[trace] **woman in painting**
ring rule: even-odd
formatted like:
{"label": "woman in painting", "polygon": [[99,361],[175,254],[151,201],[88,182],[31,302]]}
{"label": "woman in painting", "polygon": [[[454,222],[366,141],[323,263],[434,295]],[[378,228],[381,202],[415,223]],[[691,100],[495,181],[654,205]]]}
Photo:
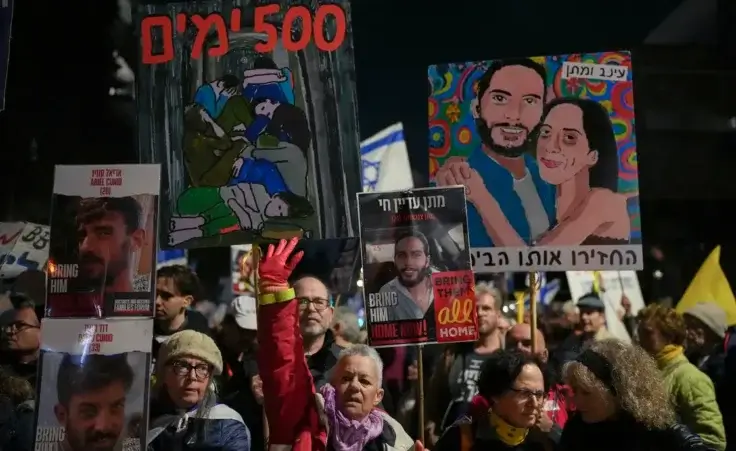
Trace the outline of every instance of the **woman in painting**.
{"label": "woman in painting", "polygon": [[[577,245],[624,244],[630,241],[630,222],[625,195],[617,193],[618,173],[618,152],[612,125],[606,109],[594,100],[574,98],[557,98],[546,105],[540,124],[535,132],[536,144],[536,154],[541,178],[556,187],[556,225],[536,240],[535,245]],[[483,221],[496,246],[528,246],[506,219],[498,204],[488,193],[480,177],[475,171],[471,171],[471,176],[468,182],[468,196],[484,205]]]}

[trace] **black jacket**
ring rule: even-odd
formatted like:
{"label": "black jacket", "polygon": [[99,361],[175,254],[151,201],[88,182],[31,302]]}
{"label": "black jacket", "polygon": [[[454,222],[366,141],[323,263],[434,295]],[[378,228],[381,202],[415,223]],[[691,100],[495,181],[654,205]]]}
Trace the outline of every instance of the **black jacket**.
{"label": "black jacket", "polygon": [[620,419],[590,424],[583,422],[578,414],[568,420],[562,433],[558,451],[587,451],[591,450],[602,451],[715,451],[705,444],[699,436],[690,432],[685,426],[677,424],[663,430],[651,430],[627,416]]}

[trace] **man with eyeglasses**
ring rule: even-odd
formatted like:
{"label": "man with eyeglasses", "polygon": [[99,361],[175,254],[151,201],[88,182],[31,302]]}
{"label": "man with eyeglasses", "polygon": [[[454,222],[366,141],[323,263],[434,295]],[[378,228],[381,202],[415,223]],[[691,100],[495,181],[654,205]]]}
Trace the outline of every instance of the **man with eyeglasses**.
{"label": "man with eyeglasses", "polygon": [[327,372],[336,364],[338,355],[342,348],[335,343],[334,335],[330,328],[333,318],[333,308],[329,291],[325,283],[315,276],[303,275],[291,282],[299,303],[300,327],[304,344],[304,350],[309,368],[318,389],[327,381]]}
{"label": "man with eyeglasses", "polygon": [[4,318],[0,325],[2,334],[2,367],[5,372],[28,380],[35,390],[36,382],[37,364],[40,347],[40,326],[39,315],[43,310],[37,309],[33,300],[23,294],[18,293],[9,295],[14,308],[3,313]]}

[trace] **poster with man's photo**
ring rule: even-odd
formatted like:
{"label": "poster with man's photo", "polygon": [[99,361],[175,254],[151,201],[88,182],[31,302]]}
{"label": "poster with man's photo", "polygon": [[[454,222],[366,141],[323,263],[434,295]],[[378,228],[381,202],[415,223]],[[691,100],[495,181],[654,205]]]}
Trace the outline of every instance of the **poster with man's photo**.
{"label": "poster with man's photo", "polygon": [[153,316],[154,288],[157,254],[157,225],[160,182],[160,166],[151,164],[147,165],[72,166],[56,166],[52,201],[50,250],[47,271],[47,317],[60,317]]}
{"label": "poster with man's photo", "polygon": [[642,270],[643,266],[633,84],[633,68],[630,51],[607,52],[529,57],[435,64],[428,68],[429,142],[430,179],[437,187],[462,185],[467,189],[469,238],[475,271],[485,273],[508,272],[586,270]]}
{"label": "poster with man's photo", "polygon": [[447,187],[376,193],[358,193],[358,202],[363,262],[363,276],[369,343],[373,347],[404,345],[415,343],[445,343],[477,340],[477,316],[475,308],[474,281],[468,242],[465,195],[463,187]]}
{"label": "poster with man's photo", "polygon": [[48,451],[138,451],[145,450],[146,440],[151,356],[150,352],[153,335],[153,321],[140,318],[117,318],[109,320],[75,318],[71,319],[45,318],[42,323],[41,348],[37,394],[35,441],[35,450]]}

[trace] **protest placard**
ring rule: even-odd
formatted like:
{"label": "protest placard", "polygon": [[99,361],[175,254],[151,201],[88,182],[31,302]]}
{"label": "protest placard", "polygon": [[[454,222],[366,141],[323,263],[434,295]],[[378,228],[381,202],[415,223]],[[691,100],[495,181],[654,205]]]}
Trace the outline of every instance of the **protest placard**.
{"label": "protest placard", "polygon": [[52,201],[50,254],[49,258],[46,309],[49,317],[97,316],[153,316],[154,289],[156,265],[156,240],[160,175],[160,165],[113,165],[109,166],[56,166]]}
{"label": "protest placard", "polygon": [[35,449],[43,451],[86,451],[90,449],[110,451],[145,451],[148,418],[151,347],[153,336],[153,320],[137,318],[118,318],[110,320],[72,318],[68,319],[47,318],[42,321],[42,339],[37,392],[35,441]]}
{"label": "protest placard", "polygon": [[468,223],[473,267],[476,272],[596,270],[642,270],[643,264],[631,54],[625,51],[515,58],[433,65],[429,67],[429,138],[430,179],[438,186],[464,185],[468,190]]}
{"label": "protest placard", "polygon": [[295,237],[325,239],[352,235],[350,205],[343,201],[349,193],[360,191],[360,171],[357,102],[345,101],[355,97],[354,65],[349,1],[324,3],[287,0],[268,2],[212,0],[206,1],[142,5],[138,22],[141,58],[137,78],[138,121],[140,161],[164,164],[161,246],[185,248],[250,244],[270,239]]}
{"label": "protest placard", "polygon": [[365,294],[369,341],[372,346],[387,346],[417,343],[444,343],[476,340],[478,335],[474,293],[474,280],[468,246],[465,196],[463,187],[447,187],[376,193],[358,193],[358,202],[363,260],[363,283]]}

